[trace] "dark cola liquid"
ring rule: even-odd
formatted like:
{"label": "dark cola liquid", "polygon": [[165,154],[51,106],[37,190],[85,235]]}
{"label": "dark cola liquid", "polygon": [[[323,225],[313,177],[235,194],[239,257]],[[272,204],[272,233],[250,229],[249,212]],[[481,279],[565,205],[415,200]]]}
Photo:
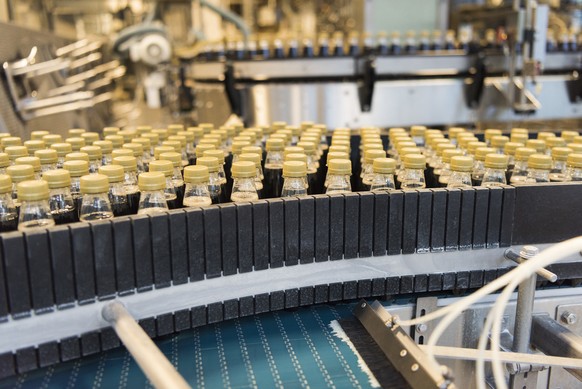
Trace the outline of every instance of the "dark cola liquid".
{"label": "dark cola liquid", "polygon": [[282,186],[283,184],[282,169],[271,169],[266,167],[264,171],[264,177],[263,198],[276,198],[281,196]]}
{"label": "dark cola liquid", "polygon": [[132,193],[128,193],[127,196],[127,200],[130,213],[131,214],[137,214],[139,206],[140,196],[140,192],[136,192]]}
{"label": "dark cola liquid", "polygon": [[65,224],[74,223],[79,221],[79,215],[77,209],[71,207],[65,208],[51,211],[51,214],[54,220],[56,225],[60,225]]}
{"label": "dark cola liquid", "polygon": [[18,214],[14,213],[16,214],[7,214],[0,218],[0,232],[6,232],[13,231],[17,230],[18,224]]}
{"label": "dark cola liquid", "polygon": [[114,216],[122,216],[131,215],[130,210],[128,202],[127,196],[123,196],[113,195],[115,196],[110,196],[110,200],[112,209]]}
{"label": "dark cola liquid", "polygon": [[[185,185],[180,185],[182,186],[175,186],[174,188],[176,193],[177,199],[176,198],[177,203],[177,207],[176,208],[182,208],[183,206],[183,201],[185,190]],[[174,209],[176,209],[175,208],[171,208]]]}

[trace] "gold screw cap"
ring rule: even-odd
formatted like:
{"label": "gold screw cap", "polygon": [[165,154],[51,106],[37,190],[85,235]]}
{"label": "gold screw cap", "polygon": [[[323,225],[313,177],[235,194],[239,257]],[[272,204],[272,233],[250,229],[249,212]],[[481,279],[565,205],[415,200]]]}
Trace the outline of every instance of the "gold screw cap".
{"label": "gold screw cap", "polygon": [[122,148],[123,149],[131,150],[133,154],[134,157],[142,157],[144,152],[143,144],[135,142],[134,144],[132,140],[132,143],[125,143]]}
{"label": "gold screw cap", "polygon": [[217,158],[204,156],[204,157],[197,158],[196,163],[198,165],[202,165],[207,167],[210,173],[213,173],[218,172],[219,168],[219,161]]}
{"label": "gold screw cap", "polygon": [[256,164],[250,161],[239,161],[233,163],[231,171],[233,178],[251,178],[255,177],[256,173]]}
{"label": "gold screw cap", "polygon": [[57,169],[53,170],[49,170],[42,173],[42,179],[48,183],[49,189],[56,189],[70,187],[71,183],[71,177],[69,171],[65,169]]}
{"label": "gold screw cap", "polygon": [[486,168],[499,169],[505,169],[507,168],[508,160],[508,156],[501,154],[487,154],[485,158],[485,162],[484,164]]}
{"label": "gold screw cap", "polygon": [[533,154],[529,156],[528,161],[528,168],[531,168],[545,170],[550,170],[551,168],[552,163],[552,159],[550,156],[543,154]]}
{"label": "gold screw cap", "polygon": [[515,152],[515,159],[518,161],[527,161],[530,155],[535,154],[536,150],[532,148],[524,147],[518,147]]}
{"label": "gold screw cap", "polygon": [[172,162],[174,168],[178,167],[178,168],[182,167],[182,157],[180,153],[174,152],[164,152],[166,153],[161,153],[159,156],[159,160],[163,160]]}
{"label": "gold screw cap", "polygon": [[184,182],[191,184],[203,184],[209,182],[209,171],[207,166],[201,165],[193,165],[184,167]]}
{"label": "gold screw cap", "polygon": [[35,172],[37,172],[41,170],[41,162],[39,158],[37,157],[32,157],[26,156],[28,157],[22,157],[16,158],[14,162],[15,162],[16,165],[29,165],[33,166]]}
{"label": "gold screw cap", "polygon": [[303,153],[290,153],[285,156],[285,161],[295,161],[304,162],[306,165],[307,163],[307,155]]}
{"label": "gold screw cap", "polygon": [[567,164],[569,167],[576,168],[582,168],[582,153],[571,153],[570,155],[569,153],[567,160]]}
{"label": "gold screw cap", "polygon": [[328,161],[328,174],[337,175],[351,175],[352,166],[351,165],[351,161],[348,159],[332,159]]}
{"label": "gold screw cap", "polygon": [[153,191],[162,190],[166,189],[166,179],[165,175],[161,172],[153,171],[140,174],[138,178],[138,186],[141,191]]}
{"label": "gold screw cap", "polygon": [[266,146],[266,150],[269,151],[283,151],[285,145],[283,140],[279,138],[274,138],[270,137],[272,138],[267,139]]}
{"label": "gold screw cap", "polygon": [[94,160],[99,159],[99,161],[102,157],[102,149],[98,146],[85,146],[80,149],[80,151],[86,153],[88,156],[90,160]]}
{"label": "gold screw cap", "polygon": [[108,177],[109,183],[116,183],[124,181],[124,167],[120,165],[112,164],[108,165],[99,167],[99,174],[102,174]]}
{"label": "gold screw cap", "polygon": [[379,174],[393,174],[395,170],[396,166],[396,162],[395,160],[391,158],[382,157],[380,158],[375,158],[373,161],[373,172]]}
{"label": "gold screw cap", "polygon": [[29,180],[18,183],[17,188],[17,196],[20,201],[33,201],[48,200],[49,196],[49,187],[47,182],[42,180]]}
{"label": "gold screw cap", "polygon": [[6,170],[7,173],[11,178],[14,183],[21,182],[27,180],[34,180],[34,170],[33,166],[29,165],[15,165],[7,167]]}
{"label": "gold screw cap", "polygon": [[471,172],[473,168],[473,158],[464,156],[453,156],[450,161],[451,169],[451,170],[461,172]]}
{"label": "gold screw cap", "polygon": [[119,165],[123,167],[125,172],[136,172],[137,170],[137,160],[135,157],[131,156],[120,156],[112,159],[113,164]]}
{"label": "gold screw cap", "polygon": [[83,152],[71,152],[73,153],[68,153],[65,157],[65,161],[81,160],[89,162],[89,156],[87,153]]}
{"label": "gold screw cap", "polygon": [[254,163],[256,167],[260,166],[261,158],[259,154],[253,153],[244,153],[239,155],[239,160],[242,161],[248,161]]}
{"label": "gold screw cap", "polygon": [[426,165],[426,159],[424,155],[420,154],[406,154],[404,157],[404,167],[408,169],[425,169]]}
{"label": "gold screw cap", "polygon": [[171,177],[173,173],[174,164],[170,161],[164,160],[154,160],[156,161],[151,161],[149,165],[149,170],[155,172],[161,172],[167,177]]}
{"label": "gold screw cap", "polygon": [[113,144],[111,141],[107,140],[101,140],[93,142],[93,146],[101,147],[102,154],[109,154],[112,152],[113,148]]}
{"label": "gold screw cap", "polygon": [[63,164],[63,168],[69,171],[71,177],[80,177],[89,173],[88,167],[88,163],[87,161],[79,160],[75,160],[71,161],[65,161]]}
{"label": "gold screw cap", "polygon": [[91,174],[89,175],[85,175],[80,178],[80,190],[82,194],[92,194],[107,193],[109,190],[109,180],[107,176],[103,174]]}
{"label": "gold screw cap", "polygon": [[7,174],[0,174],[0,193],[5,194],[3,193],[8,193],[12,191],[12,181],[11,177]]}
{"label": "gold screw cap", "polygon": [[296,178],[305,177],[307,174],[307,166],[305,162],[299,161],[285,161],[283,164],[283,176],[290,178]]}

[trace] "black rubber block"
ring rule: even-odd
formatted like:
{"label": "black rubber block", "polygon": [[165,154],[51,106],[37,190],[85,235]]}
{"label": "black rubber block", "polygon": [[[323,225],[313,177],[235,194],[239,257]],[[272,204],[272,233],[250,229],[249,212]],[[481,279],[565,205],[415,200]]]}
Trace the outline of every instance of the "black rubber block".
{"label": "black rubber block", "polygon": [[270,258],[270,267],[272,268],[283,267],[285,255],[284,224],[284,212],[283,201],[280,199],[268,199],[269,209],[269,224]]}
{"label": "black rubber block", "polygon": [[136,215],[131,218],[133,237],[133,243],[136,285],[138,292],[143,292],[153,289],[154,278],[153,277],[152,251],[151,242],[151,234],[149,218],[147,215]]}
{"label": "black rubber block", "polygon": [[461,189],[448,189],[447,210],[445,234],[445,251],[457,251],[459,243],[460,216],[461,214]]}
{"label": "black rubber block", "polygon": [[234,319],[239,317],[239,303],[238,299],[230,299],[232,300],[228,300],[224,301],[224,318],[225,320],[229,320]]}
{"label": "black rubber block", "polygon": [[220,204],[220,210],[222,245],[222,267],[223,275],[226,276],[236,274],[238,269],[237,244],[237,231],[236,208],[235,204]]}
{"label": "black rubber block", "polygon": [[330,260],[338,260],[343,258],[344,250],[344,195],[332,195],[330,198],[330,219],[329,223],[330,229]]}
{"label": "black rubber block", "polygon": [[474,215],[475,199],[475,191],[472,187],[467,189],[461,189],[461,208],[460,213],[459,236],[458,250],[470,250],[472,246],[472,232]]}
{"label": "black rubber block", "polygon": [[344,258],[347,259],[355,258],[358,256],[359,242],[359,228],[360,195],[357,193],[348,193],[344,195]]}
{"label": "black rubber block", "polygon": [[[51,342],[45,343],[38,345],[38,350],[39,367],[44,367],[56,364],[60,361],[59,356],[59,352],[58,343],[55,341]],[[0,365],[2,364],[1,357],[0,358]]]}
{"label": "black rubber block", "polygon": [[217,207],[208,207],[203,209],[204,219],[204,225],[205,259],[205,265],[206,277],[211,278],[222,276],[221,232],[221,220],[220,216],[221,210]]}
{"label": "black rubber block", "polygon": [[58,309],[63,309],[73,307],[76,299],[74,281],[73,258],[69,229],[65,224],[61,226],[55,226],[49,229],[50,249],[50,254],[53,272],[55,302]]}
{"label": "black rubber block", "polygon": [[6,378],[12,376],[16,373],[16,368],[14,355],[10,352],[6,352],[8,353],[0,354],[0,379]]}
{"label": "black rubber block", "polygon": [[432,189],[433,193],[432,211],[431,234],[431,252],[442,252],[445,248],[445,239],[446,217],[447,195],[447,190],[438,188],[436,189]]}
{"label": "black rubber block", "polygon": [[239,299],[239,305],[240,317],[251,316],[254,314],[254,300],[252,296],[245,296]]}
{"label": "black rubber block", "polygon": [[60,345],[61,361],[65,362],[71,360],[79,358],[81,355],[80,346],[80,342],[78,337],[69,337],[60,341]]}
{"label": "black rubber block", "polygon": [[25,373],[34,370],[38,367],[38,361],[35,347],[28,347],[21,349],[17,350],[16,355],[16,360],[17,370],[19,374]]}
{"label": "black rubber block", "polygon": [[102,329],[100,333],[101,347],[103,351],[110,350],[119,347],[121,343],[116,333],[112,327],[107,327]]}
{"label": "black rubber block", "polygon": [[200,306],[196,307],[191,308],[191,314],[192,326],[193,328],[203,326],[207,324],[207,310],[205,306]]}
{"label": "black rubber block", "polygon": [[177,332],[189,329],[191,328],[191,323],[190,312],[188,309],[185,309],[174,312],[174,319],[175,329]]}
{"label": "black rubber block", "polygon": [[418,191],[418,212],[416,238],[417,238],[416,245],[416,249],[417,253],[425,253],[430,252],[431,226],[432,202],[433,192],[428,189],[422,189]]}
{"label": "black rubber block", "polygon": [[372,280],[372,287],[371,296],[377,297],[386,295],[386,279],[384,278],[376,278]]}
{"label": "black rubber block", "polygon": [[135,284],[135,271],[131,224],[131,220],[129,217],[125,218],[120,217],[112,219],[114,253],[117,288],[117,292],[121,295],[130,294],[134,292]]}
{"label": "black rubber block", "polygon": [[302,264],[314,262],[315,257],[315,199],[311,196],[304,196],[299,199],[299,260]]}
{"label": "black rubber block", "polygon": [[238,271],[242,273],[252,272],[253,268],[253,214],[252,205],[249,203],[236,204],[237,220],[238,258]]}
{"label": "black rubber block", "polygon": [[285,248],[285,266],[297,265],[299,262],[299,200],[294,197],[283,198],[284,210],[284,226]]}
{"label": "black rubber block", "polygon": [[406,294],[414,292],[414,279],[415,277],[411,275],[405,275],[400,277],[400,294]]}
{"label": "black rubber block", "polygon": [[398,295],[400,292],[400,277],[390,277],[386,279],[386,295]]}
{"label": "black rubber block", "polygon": [[190,281],[199,281],[205,279],[205,255],[204,232],[204,215],[202,209],[186,209],[187,229],[188,255]]}
{"label": "black rubber block", "polygon": [[359,257],[369,257],[373,255],[374,210],[374,194],[370,192],[361,192],[360,195],[359,228]]}
{"label": "black rubber block", "polygon": [[302,306],[308,306],[313,305],[314,301],[314,288],[310,286],[308,287],[301,287],[299,290],[299,305]]}
{"label": "black rubber block", "polygon": [[81,335],[81,352],[82,356],[86,356],[95,354],[100,352],[101,349],[100,344],[100,340],[99,333],[95,331],[87,333]]}
{"label": "black rubber block", "polygon": [[499,247],[509,247],[512,242],[512,238],[514,215],[516,203],[516,191],[515,187],[508,186],[503,189],[503,198],[502,213],[500,230],[500,234]]}
{"label": "black rubber block", "polygon": [[74,264],[76,289],[77,299],[79,304],[90,303],[94,301],[96,295],[95,274],[95,264],[93,254],[93,246],[91,230],[91,225],[88,223],[75,223],[69,225],[72,241]]}
{"label": "black rubber block", "polygon": [[270,245],[269,238],[269,209],[267,201],[261,201],[252,202],[253,222],[253,238],[254,260],[254,270],[261,270],[268,269],[269,265],[269,249]]}
{"label": "black rubber block", "polygon": [[475,208],[473,226],[473,249],[485,248],[486,244],[487,225],[487,221],[489,202],[489,189],[487,188],[475,187]]}
{"label": "black rubber block", "polygon": [[500,237],[502,205],[503,199],[503,193],[504,189],[497,187],[490,188],[489,205],[486,245],[487,248],[495,248],[499,247]]}
{"label": "black rubber block", "polygon": [[388,217],[388,227],[387,250],[388,255],[399,255],[402,251],[402,238],[404,211],[404,191],[394,191],[389,194],[390,198],[389,200],[390,206]]}
{"label": "black rubber block", "polygon": [[255,304],[254,313],[257,314],[269,312],[270,308],[269,295],[270,294],[264,293],[255,296]]}
{"label": "black rubber block", "polygon": [[154,281],[156,288],[162,288],[171,286],[172,276],[172,270],[170,244],[170,237],[169,218],[168,213],[155,214],[157,215],[150,216],[153,266],[154,274]]}
{"label": "black rubber block", "polygon": [[113,244],[113,235],[111,223],[108,219],[104,221],[90,223],[93,240],[93,255],[95,263],[95,272],[97,295],[100,300],[104,300],[114,298],[116,291],[115,262]]}
{"label": "black rubber block", "polygon": [[341,282],[336,282],[338,283],[333,283],[329,284],[329,288],[328,292],[329,302],[340,301],[343,299],[343,286]]}
{"label": "black rubber block", "polygon": [[329,260],[330,220],[330,196],[326,195],[315,196],[315,262],[321,262]]}
{"label": "black rubber block", "polygon": [[173,314],[169,313],[164,314],[156,316],[156,330],[157,336],[162,336],[170,334],[174,332],[174,321]]}
{"label": "black rubber block", "polygon": [[428,277],[430,277],[426,274],[417,274],[414,278],[414,292],[417,293],[427,292],[428,290]]}
{"label": "black rubber block", "polygon": [[347,281],[343,283],[343,300],[349,300],[356,299],[358,296],[358,282],[356,281]]}
{"label": "black rubber block", "polygon": [[299,306],[299,289],[295,288],[291,289],[289,289],[285,290],[285,307],[286,309],[291,308],[295,308]]}
{"label": "black rubber block", "polygon": [[440,291],[443,289],[442,286],[442,274],[429,274],[428,279],[428,290],[429,292]]}
{"label": "black rubber block", "polygon": [[29,281],[24,238],[22,233],[18,232],[8,232],[0,235],[2,243],[2,257],[4,265],[5,276],[10,312],[14,318],[30,317],[31,303],[31,294]]}
{"label": "black rubber block", "polygon": [[316,304],[326,303],[329,301],[328,290],[328,285],[323,284],[323,285],[315,285],[314,302]]}
{"label": "black rubber block", "polygon": [[357,298],[367,298],[371,296],[372,294],[372,280],[359,280],[357,284]]}
{"label": "black rubber block", "polygon": [[184,210],[177,210],[169,212],[170,243],[172,278],[173,285],[183,284],[188,282],[189,273],[188,262],[188,239],[186,213]]}
{"label": "black rubber block", "polygon": [[374,192],[374,198],[375,196],[374,205],[373,240],[373,256],[381,256],[386,255],[388,228],[388,216],[390,204],[389,203],[389,195],[386,193],[382,193]]}
{"label": "black rubber block", "polygon": [[449,273],[444,273],[442,276],[442,290],[445,291],[451,290],[455,289],[456,281],[456,273],[452,272],[447,272]]}
{"label": "black rubber block", "polygon": [[283,291],[275,291],[271,293],[270,294],[270,310],[273,311],[281,310],[285,308],[285,292]]}
{"label": "black rubber block", "polygon": [[28,261],[29,279],[31,285],[32,305],[36,313],[39,314],[53,311],[55,302],[53,292],[53,282],[51,260],[49,254],[49,242],[47,230],[41,230],[33,232],[26,233],[25,237]]}
{"label": "black rubber block", "polygon": [[155,318],[151,317],[152,318],[146,318],[141,320],[137,323],[141,326],[144,331],[150,338],[154,338],[156,335],[156,327]]}
{"label": "black rubber block", "polygon": [[470,274],[470,272],[466,271],[458,271],[456,275],[456,282],[455,289],[465,289],[469,288]]}
{"label": "black rubber block", "polygon": [[403,219],[402,220],[402,254],[411,254],[416,252],[418,227],[417,223],[419,214],[418,210],[419,204],[419,193],[416,191],[406,191],[404,194]]}
{"label": "black rubber block", "polygon": [[219,302],[215,303],[209,304],[207,308],[208,312],[208,324],[216,323],[219,322],[223,321],[224,317],[223,310],[223,304]]}

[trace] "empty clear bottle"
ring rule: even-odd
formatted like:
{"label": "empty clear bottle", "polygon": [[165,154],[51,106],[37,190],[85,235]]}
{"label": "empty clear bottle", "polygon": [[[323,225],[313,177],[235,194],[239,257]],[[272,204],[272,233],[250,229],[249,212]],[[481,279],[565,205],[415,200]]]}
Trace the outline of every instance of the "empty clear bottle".
{"label": "empty clear bottle", "polygon": [[506,174],[508,159],[507,155],[497,154],[487,154],[485,161],[485,171],[481,185],[481,186],[486,187],[502,186],[507,185]]}
{"label": "empty clear bottle", "polygon": [[472,157],[464,156],[453,156],[450,161],[451,172],[447,180],[447,188],[468,188],[472,187],[472,179],[471,175],[473,168],[474,161]]}
{"label": "empty clear bottle", "polygon": [[285,161],[283,165],[283,177],[284,179],[281,197],[302,196],[307,195],[308,188],[307,179],[307,163],[300,161]]}
{"label": "empty clear bottle", "polygon": [[252,153],[243,153],[239,155],[239,161],[248,161],[254,163],[256,167],[255,184],[256,189],[260,199],[262,198],[263,186],[261,175],[261,159],[260,154]]}
{"label": "empty clear bottle", "polygon": [[138,210],[140,197],[140,193],[138,185],[137,170],[137,162],[135,157],[125,156],[113,158],[112,164],[123,166],[124,172],[123,186],[127,196],[127,200],[130,214],[136,214]]}
{"label": "empty clear bottle", "polygon": [[102,158],[101,165],[104,166],[112,163],[112,158],[113,144],[111,141],[107,140],[94,141],[93,146],[96,146],[100,147],[102,154]]}
{"label": "empty clear bottle", "polygon": [[168,211],[169,209],[167,201],[167,196],[165,192],[167,183],[167,179],[164,173],[155,171],[151,171],[149,172],[140,174],[138,180],[139,187],[141,194],[138,211],[138,215],[147,214],[153,214],[162,213]]}
{"label": "empty clear bottle", "polygon": [[374,158],[372,165],[373,171],[373,175],[372,179],[370,183],[370,190],[372,191],[381,192],[395,190],[394,174],[396,167],[396,161],[391,158],[381,157],[383,158]]}
{"label": "empty clear bottle", "polygon": [[224,185],[220,176],[219,175],[219,160],[214,157],[198,157],[195,164],[199,165],[206,166],[209,172],[209,181],[208,188],[213,205],[223,202],[223,194],[225,190]]}
{"label": "empty clear bottle", "polygon": [[[169,161],[159,160],[155,160],[150,163],[150,172],[160,172],[164,174],[166,178],[166,183],[164,191],[166,195],[166,200],[170,209],[175,209],[179,208],[178,204],[178,199],[177,195],[176,190],[173,183],[173,175],[174,167],[173,163]],[[139,183],[139,177],[138,180]]]}
{"label": "empty clear bottle", "polygon": [[49,202],[49,191],[48,182],[41,180],[21,181],[17,186],[18,197],[20,204],[20,208],[18,228],[19,231],[27,231],[31,229],[42,228],[47,228],[55,225],[55,221],[52,217]]}
{"label": "empty clear bottle", "polygon": [[326,180],[327,186],[325,193],[330,194],[345,193],[349,193],[352,191],[350,179],[352,171],[351,161],[348,159],[332,159],[328,161],[328,168]]}
{"label": "empty clear bottle", "polygon": [[255,185],[256,171],[256,167],[255,163],[248,161],[238,161],[233,163],[232,168],[232,176],[234,180],[231,197],[231,201],[236,202],[242,202],[256,200],[259,198]]}
{"label": "empty clear bottle", "polygon": [[82,194],[80,188],[80,178],[85,175],[89,174],[87,161],[68,161],[63,164],[63,168],[69,171],[71,178],[71,194],[75,202],[77,211],[80,212],[82,201]]}
{"label": "empty clear bottle", "polygon": [[524,147],[518,147],[515,152],[515,163],[510,178],[510,184],[518,184],[524,182],[527,177],[528,171],[528,160],[529,156],[536,153],[535,149]]}
{"label": "empty clear bottle", "polygon": [[109,183],[109,198],[114,216],[123,216],[131,214],[126,191],[125,192],[124,179],[124,169],[121,165],[110,164],[112,165],[103,166],[99,169],[99,173],[107,176]]}
{"label": "empty clear bottle", "polygon": [[567,180],[567,165],[566,163],[568,155],[573,152],[571,148],[565,147],[554,147],[551,152],[552,154],[552,165],[550,173],[550,181],[555,182],[562,182]]}
{"label": "empty clear bottle", "polygon": [[18,215],[16,206],[12,197],[12,181],[9,175],[5,174],[0,174],[0,232],[15,231],[18,226]]}
{"label": "empty clear bottle", "polygon": [[42,179],[48,183],[49,189],[49,204],[51,213],[56,225],[72,223],[79,221],[79,214],[70,191],[71,181],[70,173],[64,169],[57,169],[55,170],[48,170],[43,173]]}
{"label": "empty clear bottle", "polygon": [[567,162],[567,181],[582,181],[582,153],[572,153],[568,155]]}
{"label": "empty clear bottle", "polygon": [[83,196],[80,211],[80,215],[79,219],[82,221],[88,221],[109,219],[114,217],[109,196],[109,184],[108,177],[102,174],[95,173],[83,176],[80,179],[80,188]]}
{"label": "empty clear bottle", "polygon": [[56,151],[52,149],[44,149],[35,151],[35,156],[40,159],[41,167],[41,173],[44,173],[45,171],[57,169],[57,164],[58,156]]}
{"label": "empty clear bottle", "polygon": [[97,173],[102,165],[102,149],[98,146],[83,146],[80,150],[88,155],[89,161],[89,169],[90,173]]}
{"label": "empty clear bottle", "polygon": [[207,206],[213,204],[208,190],[209,180],[209,172],[207,167],[203,165],[195,165],[193,166],[188,166],[184,168],[184,178],[186,185],[184,199],[183,203],[185,207],[194,207]]}
{"label": "empty clear bottle", "polygon": [[534,154],[529,156],[528,161],[528,174],[525,181],[527,183],[539,183],[550,182],[550,172],[552,165],[552,159],[550,156],[543,154]]}
{"label": "empty clear bottle", "polygon": [[421,154],[408,154],[404,156],[403,166],[404,164],[404,170],[401,177],[401,189],[406,190],[426,188],[424,171],[426,167],[426,158]]}

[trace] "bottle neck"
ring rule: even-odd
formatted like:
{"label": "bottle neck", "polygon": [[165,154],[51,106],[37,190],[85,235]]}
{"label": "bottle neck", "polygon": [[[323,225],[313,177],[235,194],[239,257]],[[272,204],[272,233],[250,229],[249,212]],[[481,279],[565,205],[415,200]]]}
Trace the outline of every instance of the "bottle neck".
{"label": "bottle neck", "polygon": [[497,186],[502,186],[507,184],[505,172],[505,169],[491,168],[486,168],[481,185],[486,187]]}
{"label": "bottle neck", "polygon": [[232,188],[231,200],[234,202],[239,202],[250,201],[258,199],[258,196],[254,178],[240,178],[234,177],[233,190]]}
{"label": "bottle neck", "polygon": [[307,190],[308,186],[306,177],[284,177],[284,179],[281,197],[298,196],[307,195]]}
{"label": "bottle neck", "polygon": [[152,191],[147,190],[141,192],[139,204],[138,209],[138,214],[153,214],[168,211],[167,197],[166,193],[162,190],[158,190]]}
{"label": "bottle neck", "polygon": [[186,183],[184,199],[183,202],[184,206],[201,206],[210,205],[212,202],[208,188],[208,182],[204,183],[200,183],[194,184]]}
{"label": "bottle neck", "polygon": [[371,182],[370,187],[370,191],[387,191],[394,190],[395,188],[394,176],[391,174],[375,173]]}
{"label": "bottle neck", "polygon": [[417,169],[405,168],[402,174],[401,189],[416,189],[425,188],[426,186],[424,174],[424,169]]}
{"label": "bottle neck", "polygon": [[42,200],[29,201],[25,200],[21,202],[19,219],[18,230],[23,231],[39,228],[47,228],[52,226],[55,224],[50,211],[50,207],[47,198]]}
{"label": "bottle neck", "polygon": [[[446,180],[446,184],[447,188],[467,188],[472,186],[471,173],[467,172],[451,171],[449,176],[440,177]],[[440,178],[439,181],[440,183]]]}
{"label": "bottle neck", "polygon": [[283,161],[283,152],[281,151],[268,151],[266,156],[265,165],[265,169],[282,169]]}
{"label": "bottle neck", "polygon": [[344,175],[330,174],[328,173],[326,184],[327,186],[326,193],[330,194],[331,193],[348,193],[352,191],[351,186],[350,179],[350,175]]}
{"label": "bottle neck", "polygon": [[550,177],[549,179],[550,172],[549,170],[541,169],[537,169],[531,168],[528,170],[528,174],[525,182],[532,183],[550,182]]}

